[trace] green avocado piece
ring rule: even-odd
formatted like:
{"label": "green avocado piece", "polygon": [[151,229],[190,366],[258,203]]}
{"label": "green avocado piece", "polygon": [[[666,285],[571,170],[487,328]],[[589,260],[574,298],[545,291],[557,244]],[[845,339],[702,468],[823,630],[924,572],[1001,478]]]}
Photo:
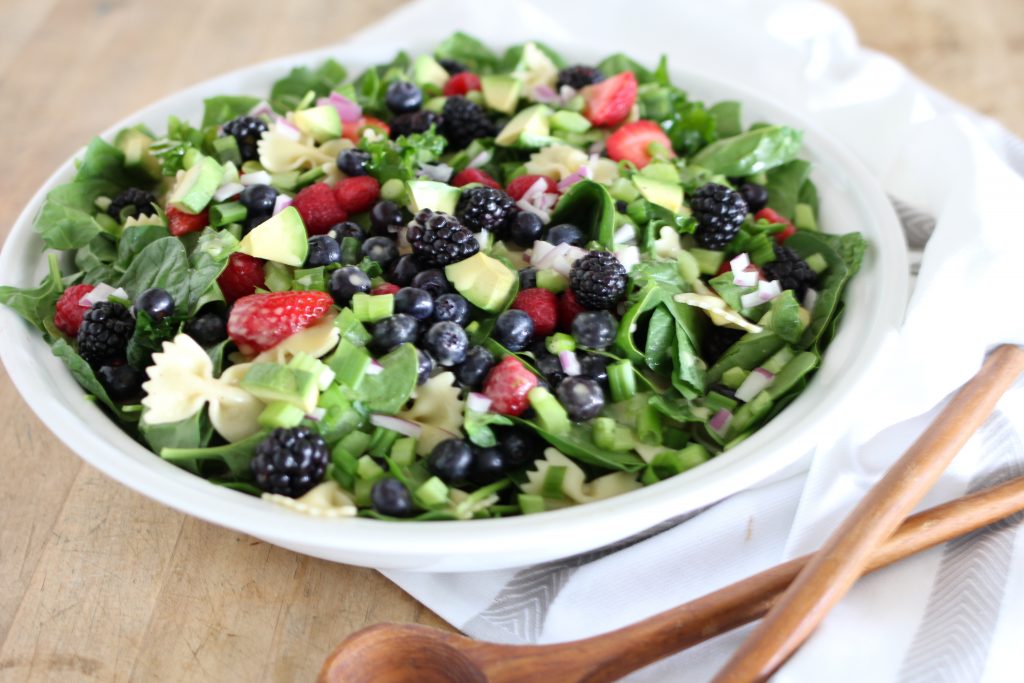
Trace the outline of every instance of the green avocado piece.
{"label": "green avocado piece", "polygon": [[297,128],[302,132],[313,137],[316,142],[322,143],[328,140],[339,138],[343,129],[337,109],[332,105],[322,105],[294,112],[294,122]]}
{"label": "green avocado piece", "polygon": [[459,293],[471,303],[486,311],[493,313],[500,312],[508,302],[517,282],[517,275],[502,262],[479,251],[465,260],[445,266],[445,275]]}
{"label": "green avocado piece", "polygon": [[430,209],[436,212],[455,213],[457,203],[461,194],[461,189],[441,182],[426,180],[412,180],[407,182],[408,195],[411,199],[409,208],[412,213],[416,213],[424,209]]}
{"label": "green avocado piece", "polygon": [[674,213],[679,213],[683,205],[683,190],[680,185],[665,182],[638,174],[633,177],[633,181],[642,196],[652,203],[665,208]]}
{"label": "green avocado piece", "polygon": [[192,214],[199,214],[211,201],[225,174],[224,168],[212,157],[201,156],[188,170],[169,196],[169,204],[179,210]]}
{"label": "green avocado piece", "polygon": [[159,160],[150,153],[149,149],[154,140],[148,134],[134,128],[119,131],[114,141],[114,145],[121,150],[125,157],[124,165],[126,169],[140,172],[153,180],[159,180],[163,177]]}
{"label": "green avocado piece", "polygon": [[417,57],[413,65],[412,74],[412,79],[415,84],[421,88],[426,85],[433,85],[439,89],[443,88],[449,78],[449,74],[431,55],[422,55]]}
{"label": "green avocado piece", "polygon": [[274,363],[254,363],[239,384],[241,388],[267,403],[282,401],[296,406],[308,414],[315,409],[319,393],[316,376],[309,372]]}
{"label": "green avocado piece", "polygon": [[554,113],[550,119],[550,124],[552,128],[574,133],[583,133],[590,129],[592,124],[587,118],[576,112],[565,110],[561,110]]}
{"label": "green avocado piece", "polygon": [[289,206],[254,228],[241,239],[237,251],[255,257],[295,267],[304,266],[308,248],[308,236],[300,214],[293,206]]}
{"label": "green avocado piece", "polygon": [[515,112],[522,90],[522,81],[514,76],[503,74],[490,74],[481,77],[481,88],[486,106],[497,111],[509,114]]}
{"label": "green avocado piece", "polygon": [[498,146],[513,147],[541,147],[552,143],[557,140],[550,135],[550,118],[553,111],[545,104],[536,104],[521,111],[512,118],[498,134],[494,141]]}

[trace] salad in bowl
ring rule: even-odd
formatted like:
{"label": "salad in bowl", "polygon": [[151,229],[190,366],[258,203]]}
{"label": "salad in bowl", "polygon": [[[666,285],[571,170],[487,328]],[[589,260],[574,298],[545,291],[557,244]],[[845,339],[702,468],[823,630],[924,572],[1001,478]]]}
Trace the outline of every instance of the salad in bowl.
{"label": "salad in bowl", "polygon": [[124,431],[159,457],[209,481],[313,516],[419,520],[492,518],[544,512],[623,494],[698,467],[752,435],[798,397],[818,367],[842,315],[844,290],[859,267],[867,244],[862,235],[820,232],[817,192],[801,150],[801,131],[766,121],[743,126],[738,102],[697,102],[670,81],[664,58],[653,71],[621,54],[593,64],[568,63],[548,47],[531,41],[498,54],[468,36],[456,33],[431,54],[398,56],[351,79],[335,60],[292,70],[261,95],[231,93],[207,98],[200,122],[170,117],[164,131],[138,125],[88,143],[72,180],[49,191],[33,224],[48,249],[49,275],[35,288],[0,287],[0,301],[36,328],[84,390]]}

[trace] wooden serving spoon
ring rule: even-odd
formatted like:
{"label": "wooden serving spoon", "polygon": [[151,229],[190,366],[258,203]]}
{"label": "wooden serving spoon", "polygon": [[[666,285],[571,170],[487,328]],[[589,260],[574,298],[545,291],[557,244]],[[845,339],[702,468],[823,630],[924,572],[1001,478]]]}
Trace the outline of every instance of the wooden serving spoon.
{"label": "wooden serving spoon", "polygon": [[[507,683],[529,681],[568,683],[597,683],[615,680],[652,662],[764,616],[813,556],[808,554],[627,627],[582,640],[556,644],[520,646],[489,643],[423,626],[410,624],[380,624],[363,629],[344,640],[325,661],[318,679],[319,683]],[[871,554],[866,571],[871,571],[1004,518],[1024,508],[1024,476],[909,517],[895,533]]]}

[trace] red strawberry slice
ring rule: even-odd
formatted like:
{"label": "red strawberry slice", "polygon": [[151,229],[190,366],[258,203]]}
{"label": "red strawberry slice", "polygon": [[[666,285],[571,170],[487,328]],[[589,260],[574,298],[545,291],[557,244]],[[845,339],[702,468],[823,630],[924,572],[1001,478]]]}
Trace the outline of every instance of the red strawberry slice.
{"label": "red strawberry slice", "polygon": [[256,289],[265,287],[265,281],[264,260],[237,252],[231,254],[226,267],[217,280],[226,302],[230,304],[243,297],[254,293]]}
{"label": "red strawberry slice", "polygon": [[464,95],[473,90],[479,91],[482,87],[480,77],[472,72],[460,72],[450,77],[443,87],[443,95],[450,96]]}
{"label": "red strawberry slice", "polygon": [[558,326],[560,330],[567,333],[571,332],[572,323],[577,315],[582,312],[588,310],[577,301],[575,295],[571,289],[566,289],[558,298]]}
{"label": "red strawberry slice", "polygon": [[490,370],[484,382],[483,392],[492,402],[490,407],[492,411],[503,414],[517,416],[523,413],[529,405],[528,397],[529,391],[538,385],[538,378],[525,367],[519,359],[513,356],[507,356]]}
{"label": "red strawberry slice", "polygon": [[556,330],[558,321],[558,298],[553,292],[542,288],[531,288],[522,291],[517,295],[511,307],[526,312],[534,323],[534,333],[537,338],[548,336]]}
{"label": "red strawberry slice", "polygon": [[506,191],[513,199],[517,201],[523,197],[530,188],[539,180],[543,179],[545,182],[545,192],[550,193],[557,193],[558,189],[555,181],[549,177],[538,175],[523,175],[509,182]]}
{"label": "red strawberry slice", "polygon": [[359,213],[369,210],[380,196],[380,182],[372,176],[359,176],[342,179],[336,184],[334,190],[337,203],[342,210],[350,214]]}
{"label": "red strawberry slice", "polygon": [[169,231],[172,236],[180,236],[201,230],[209,224],[208,211],[205,209],[198,214],[190,214],[173,207],[168,207],[166,214],[167,218]]}
{"label": "red strawberry slice", "polygon": [[788,218],[786,218],[772,209],[766,207],[757,212],[754,216],[755,220],[764,220],[771,223],[778,224],[786,224],[785,228],[779,232],[774,234],[773,237],[780,246],[797,231],[795,227]]}
{"label": "red strawberry slice", "polygon": [[472,183],[478,183],[496,189],[502,189],[500,184],[491,176],[483,170],[475,168],[467,168],[455,175],[451,181],[451,186],[460,187]]}
{"label": "red strawberry slice", "polygon": [[288,291],[282,292],[249,295],[236,301],[230,312],[227,328],[229,336],[243,354],[253,355],[274,347],[285,339],[315,323],[330,310],[334,300],[329,294],[317,291]]}
{"label": "red strawberry slice", "polygon": [[389,137],[390,133],[390,128],[387,123],[377,118],[370,116],[365,116],[352,123],[345,123],[342,128],[342,137],[356,143],[360,141],[364,128],[371,127],[377,130],[385,137]]}
{"label": "red strawberry slice", "polygon": [[630,70],[611,77],[599,83],[587,86],[580,91],[586,103],[584,114],[594,126],[611,126],[622,122],[629,114],[636,100],[638,88],[636,77]]}
{"label": "red strawberry slice", "polygon": [[292,204],[299,213],[309,235],[325,234],[333,226],[348,219],[348,213],[339,206],[334,192],[326,183],[318,182],[303,188],[295,197]]}
{"label": "red strawberry slice", "polygon": [[95,288],[91,285],[85,284],[78,284],[67,288],[58,299],[55,306],[54,323],[59,330],[65,334],[72,337],[76,336],[83,319],[84,314],[89,310],[89,306],[83,306],[78,302]]}
{"label": "red strawberry slice", "polygon": [[622,126],[606,139],[606,149],[609,157],[615,161],[627,160],[633,163],[639,168],[646,166],[653,158],[649,150],[651,143],[659,145],[667,151],[670,158],[675,156],[670,139],[656,122],[645,120],[639,120]]}

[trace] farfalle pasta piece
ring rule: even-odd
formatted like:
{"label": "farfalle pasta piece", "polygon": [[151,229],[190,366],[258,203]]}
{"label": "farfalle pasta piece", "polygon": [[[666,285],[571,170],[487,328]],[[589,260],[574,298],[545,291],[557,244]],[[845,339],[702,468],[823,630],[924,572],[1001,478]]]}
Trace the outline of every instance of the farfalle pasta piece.
{"label": "farfalle pasta piece", "polygon": [[426,455],[439,443],[446,439],[458,437],[464,418],[464,403],[459,397],[461,392],[454,386],[455,376],[450,372],[443,372],[431,378],[416,390],[413,404],[406,410],[399,413],[397,417],[417,423],[422,427],[421,435],[417,441],[417,454]]}
{"label": "farfalle pasta piece", "polygon": [[541,149],[531,155],[530,160],[525,163],[526,173],[547,176],[556,180],[561,180],[571,175],[581,167],[588,162],[589,158],[584,152],[572,146],[561,144],[556,144]]}
{"label": "farfalle pasta piece", "polygon": [[278,494],[262,493],[262,499],[310,516],[329,518],[337,518],[354,517],[357,513],[357,508],[349,495],[334,480],[328,480],[316,486],[300,497],[295,499]]}
{"label": "farfalle pasta piece", "polygon": [[762,331],[762,327],[750,322],[739,313],[734,310],[722,299],[715,295],[695,293],[682,293],[674,296],[674,301],[699,308],[705,311],[715,325],[739,328],[752,333],[758,333]]}
{"label": "farfalle pasta piece", "polygon": [[263,134],[258,144],[260,162],[266,170],[272,173],[280,173],[305,168],[312,168],[334,160],[312,143],[301,139],[297,140],[280,130],[281,124],[273,124],[269,130]]}
{"label": "farfalle pasta piece", "polygon": [[[246,391],[239,389],[239,391],[221,394],[217,400],[211,400],[208,409],[211,423],[215,430],[229,442],[239,441],[259,432],[261,428],[258,419],[265,407],[264,403]],[[227,368],[221,375],[218,381],[229,386],[237,387],[248,371],[251,364],[239,364]]]}
{"label": "farfalle pasta piece", "polygon": [[586,483],[584,471],[572,460],[553,447],[544,450],[544,459],[536,461],[533,466],[537,469],[526,471],[528,482],[519,487],[524,493],[542,495],[544,482],[551,467],[564,467],[565,471],[561,485],[562,493],[574,503],[584,503],[606,498],[637,489],[642,486],[636,479],[636,475],[625,472],[615,472]]}

